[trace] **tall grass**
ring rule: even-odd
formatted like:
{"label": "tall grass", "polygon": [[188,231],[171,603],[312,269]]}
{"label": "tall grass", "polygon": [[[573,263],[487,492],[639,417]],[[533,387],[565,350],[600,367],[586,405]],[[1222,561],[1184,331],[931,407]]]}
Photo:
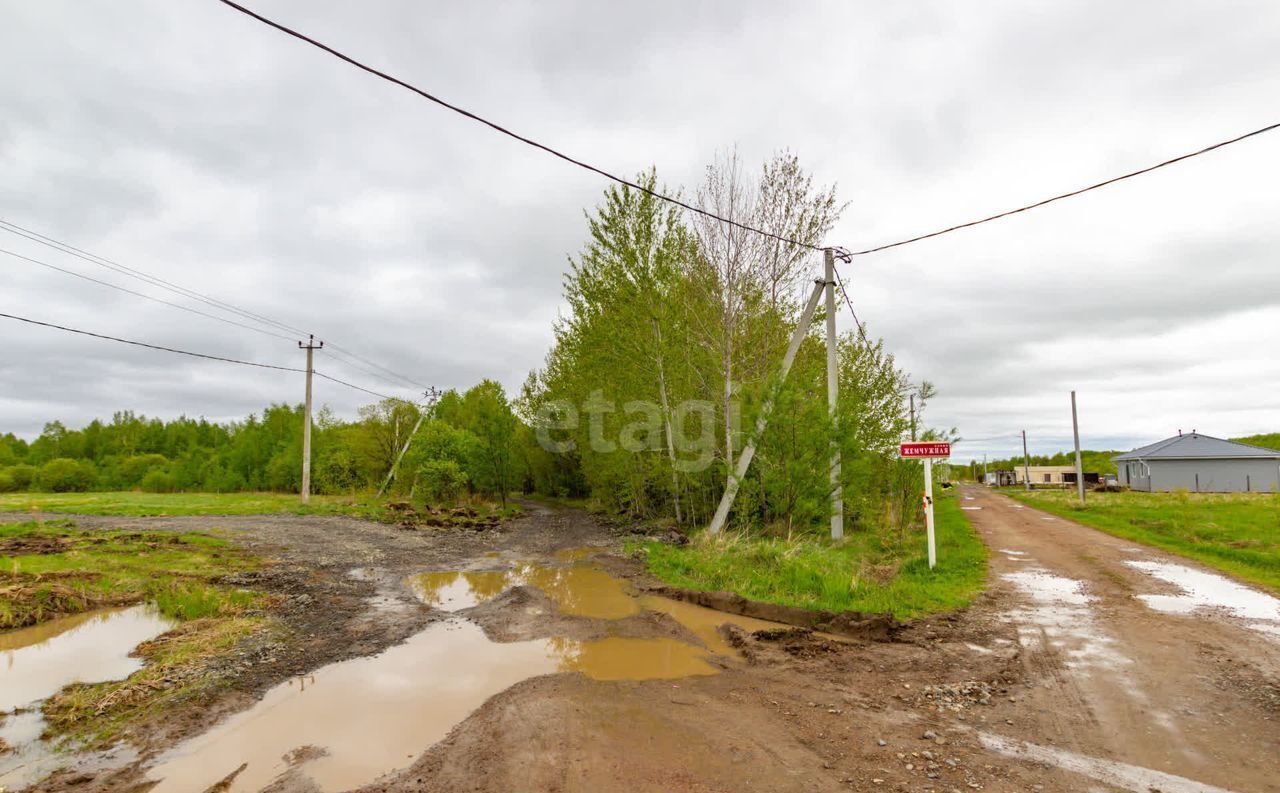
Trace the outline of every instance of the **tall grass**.
{"label": "tall grass", "polygon": [[857,532],[838,542],[810,536],[772,538],[732,532],[713,537],[701,533],[686,547],[649,542],[640,546],[650,572],[672,585],[707,591],[731,590],[751,599],[813,609],[888,612],[903,619],[965,607],[981,589],[985,580],[987,551],[952,497],[941,497],[937,502],[938,567],[928,569],[924,531],[911,532],[904,539],[893,533]]}

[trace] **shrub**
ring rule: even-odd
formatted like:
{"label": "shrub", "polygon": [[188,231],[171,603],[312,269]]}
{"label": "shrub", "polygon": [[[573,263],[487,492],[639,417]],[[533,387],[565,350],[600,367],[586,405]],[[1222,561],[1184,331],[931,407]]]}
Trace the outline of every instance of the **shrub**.
{"label": "shrub", "polygon": [[0,469],[0,493],[14,492],[17,489],[14,485],[12,475],[8,469]]}
{"label": "shrub", "polygon": [[177,488],[175,480],[173,476],[157,468],[152,468],[141,480],[138,485],[143,492],[160,493],[174,492]]}
{"label": "shrub", "polygon": [[167,469],[170,460],[159,454],[145,454],[127,457],[120,461],[117,468],[117,484],[125,489],[137,486],[147,489],[143,483],[148,475],[156,470]]}
{"label": "shrub", "polygon": [[11,482],[11,491],[26,491],[30,489],[34,481],[37,471],[34,466],[26,464],[18,464],[5,469],[5,472],[8,476]]}
{"label": "shrub", "polygon": [[457,461],[445,459],[439,460],[428,460],[420,466],[418,474],[418,491],[427,502],[436,503],[456,500],[467,487],[468,476]]}
{"label": "shrub", "polygon": [[36,489],[51,492],[81,492],[89,490],[96,482],[96,472],[90,463],[68,458],[55,458],[40,468],[34,482]]}

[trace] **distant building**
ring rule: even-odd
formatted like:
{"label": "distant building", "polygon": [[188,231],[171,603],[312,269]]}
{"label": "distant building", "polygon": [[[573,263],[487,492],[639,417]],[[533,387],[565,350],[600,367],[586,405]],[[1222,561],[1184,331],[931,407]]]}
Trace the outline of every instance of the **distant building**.
{"label": "distant building", "polygon": [[[1033,486],[1050,487],[1063,487],[1076,484],[1076,478],[1074,464],[1065,466],[1029,466],[1029,468],[1020,467],[1015,469],[1015,484],[1024,485],[1028,478]],[[1085,483],[1093,484],[1099,481],[1098,473],[1084,472]]]}
{"label": "distant building", "polygon": [[[1028,476],[1033,487],[1066,487],[1075,485],[1076,480],[1074,466],[1030,466],[1007,470],[999,470],[987,473],[984,483],[990,486],[1025,486]],[[1101,481],[1098,473],[1084,472],[1084,479],[1087,484],[1096,484]]]}
{"label": "distant building", "polygon": [[1016,478],[1013,471],[1005,470],[997,470],[986,473],[984,479],[984,484],[995,487],[1010,486],[1016,484]]}
{"label": "distant building", "polygon": [[1135,490],[1151,492],[1184,489],[1195,492],[1223,492],[1272,491],[1280,489],[1280,451],[1249,445],[1192,432],[1172,437],[1112,458],[1117,463],[1119,483]]}

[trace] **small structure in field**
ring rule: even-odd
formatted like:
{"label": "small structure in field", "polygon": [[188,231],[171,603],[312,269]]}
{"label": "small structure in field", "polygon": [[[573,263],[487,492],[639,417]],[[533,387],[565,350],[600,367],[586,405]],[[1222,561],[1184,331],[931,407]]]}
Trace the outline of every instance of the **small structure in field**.
{"label": "small structure in field", "polygon": [[1280,451],[1250,445],[1204,435],[1194,431],[1186,435],[1180,434],[1115,457],[1120,483],[1138,491],[1155,492],[1184,489],[1195,492],[1223,492],[1274,491],[1280,488]]}

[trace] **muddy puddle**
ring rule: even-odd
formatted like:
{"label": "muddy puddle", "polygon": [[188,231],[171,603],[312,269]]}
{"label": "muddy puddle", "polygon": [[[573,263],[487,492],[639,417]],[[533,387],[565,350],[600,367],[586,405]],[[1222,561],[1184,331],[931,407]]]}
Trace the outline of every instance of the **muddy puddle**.
{"label": "muddy puddle", "polygon": [[[1094,598],[1087,594],[1081,581],[1057,575],[1038,567],[1031,566],[1017,572],[1004,574],[1002,578],[1016,587],[1028,603],[1007,613],[1005,618],[1016,624],[1020,643],[1028,649],[1051,649],[1061,654],[1067,667],[1082,671],[1093,669],[1114,670],[1133,661],[1118,651],[1118,641],[1098,625],[1093,609]],[[1047,641],[1049,648],[1042,647]]]}
{"label": "muddy puddle", "polygon": [[1128,560],[1125,564],[1178,588],[1179,594],[1140,594],[1136,596],[1153,609],[1167,613],[1182,614],[1198,613],[1227,615],[1244,621],[1248,627],[1273,635],[1280,634],[1280,599],[1237,583],[1221,575],[1198,570],[1179,564],[1152,561]]}
{"label": "muddy puddle", "polygon": [[158,783],[151,793],[203,790],[243,767],[225,789],[229,791],[255,791],[277,780],[330,792],[357,787],[404,768],[492,696],[521,681],[549,673],[579,673],[600,681],[670,679],[716,674],[735,653],[716,628],[727,621],[752,631],[777,625],[634,592],[629,583],[581,562],[601,549],[578,549],[557,555],[559,564],[518,563],[501,570],[427,572],[411,577],[406,583],[426,604],[453,613],[485,602],[516,586],[538,587],[565,614],[615,621],[650,610],[668,614],[701,641],[702,645],[670,638],[637,638],[617,636],[586,640],[559,637],[499,643],[488,638],[480,626],[455,614],[380,654],[328,665],[301,679],[272,688],[256,705],[167,753],[147,774]]}
{"label": "muddy puddle", "polygon": [[0,726],[0,738],[13,749],[0,756],[0,789],[18,789],[72,762],[73,758],[57,754],[49,742],[40,740],[45,727],[39,708],[39,702],[74,682],[91,683],[122,679],[141,667],[142,661],[129,655],[136,646],[169,630],[174,623],[146,605],[128,608],[102,610],[66,617],[0,635],[0,712],[7,714]]}

